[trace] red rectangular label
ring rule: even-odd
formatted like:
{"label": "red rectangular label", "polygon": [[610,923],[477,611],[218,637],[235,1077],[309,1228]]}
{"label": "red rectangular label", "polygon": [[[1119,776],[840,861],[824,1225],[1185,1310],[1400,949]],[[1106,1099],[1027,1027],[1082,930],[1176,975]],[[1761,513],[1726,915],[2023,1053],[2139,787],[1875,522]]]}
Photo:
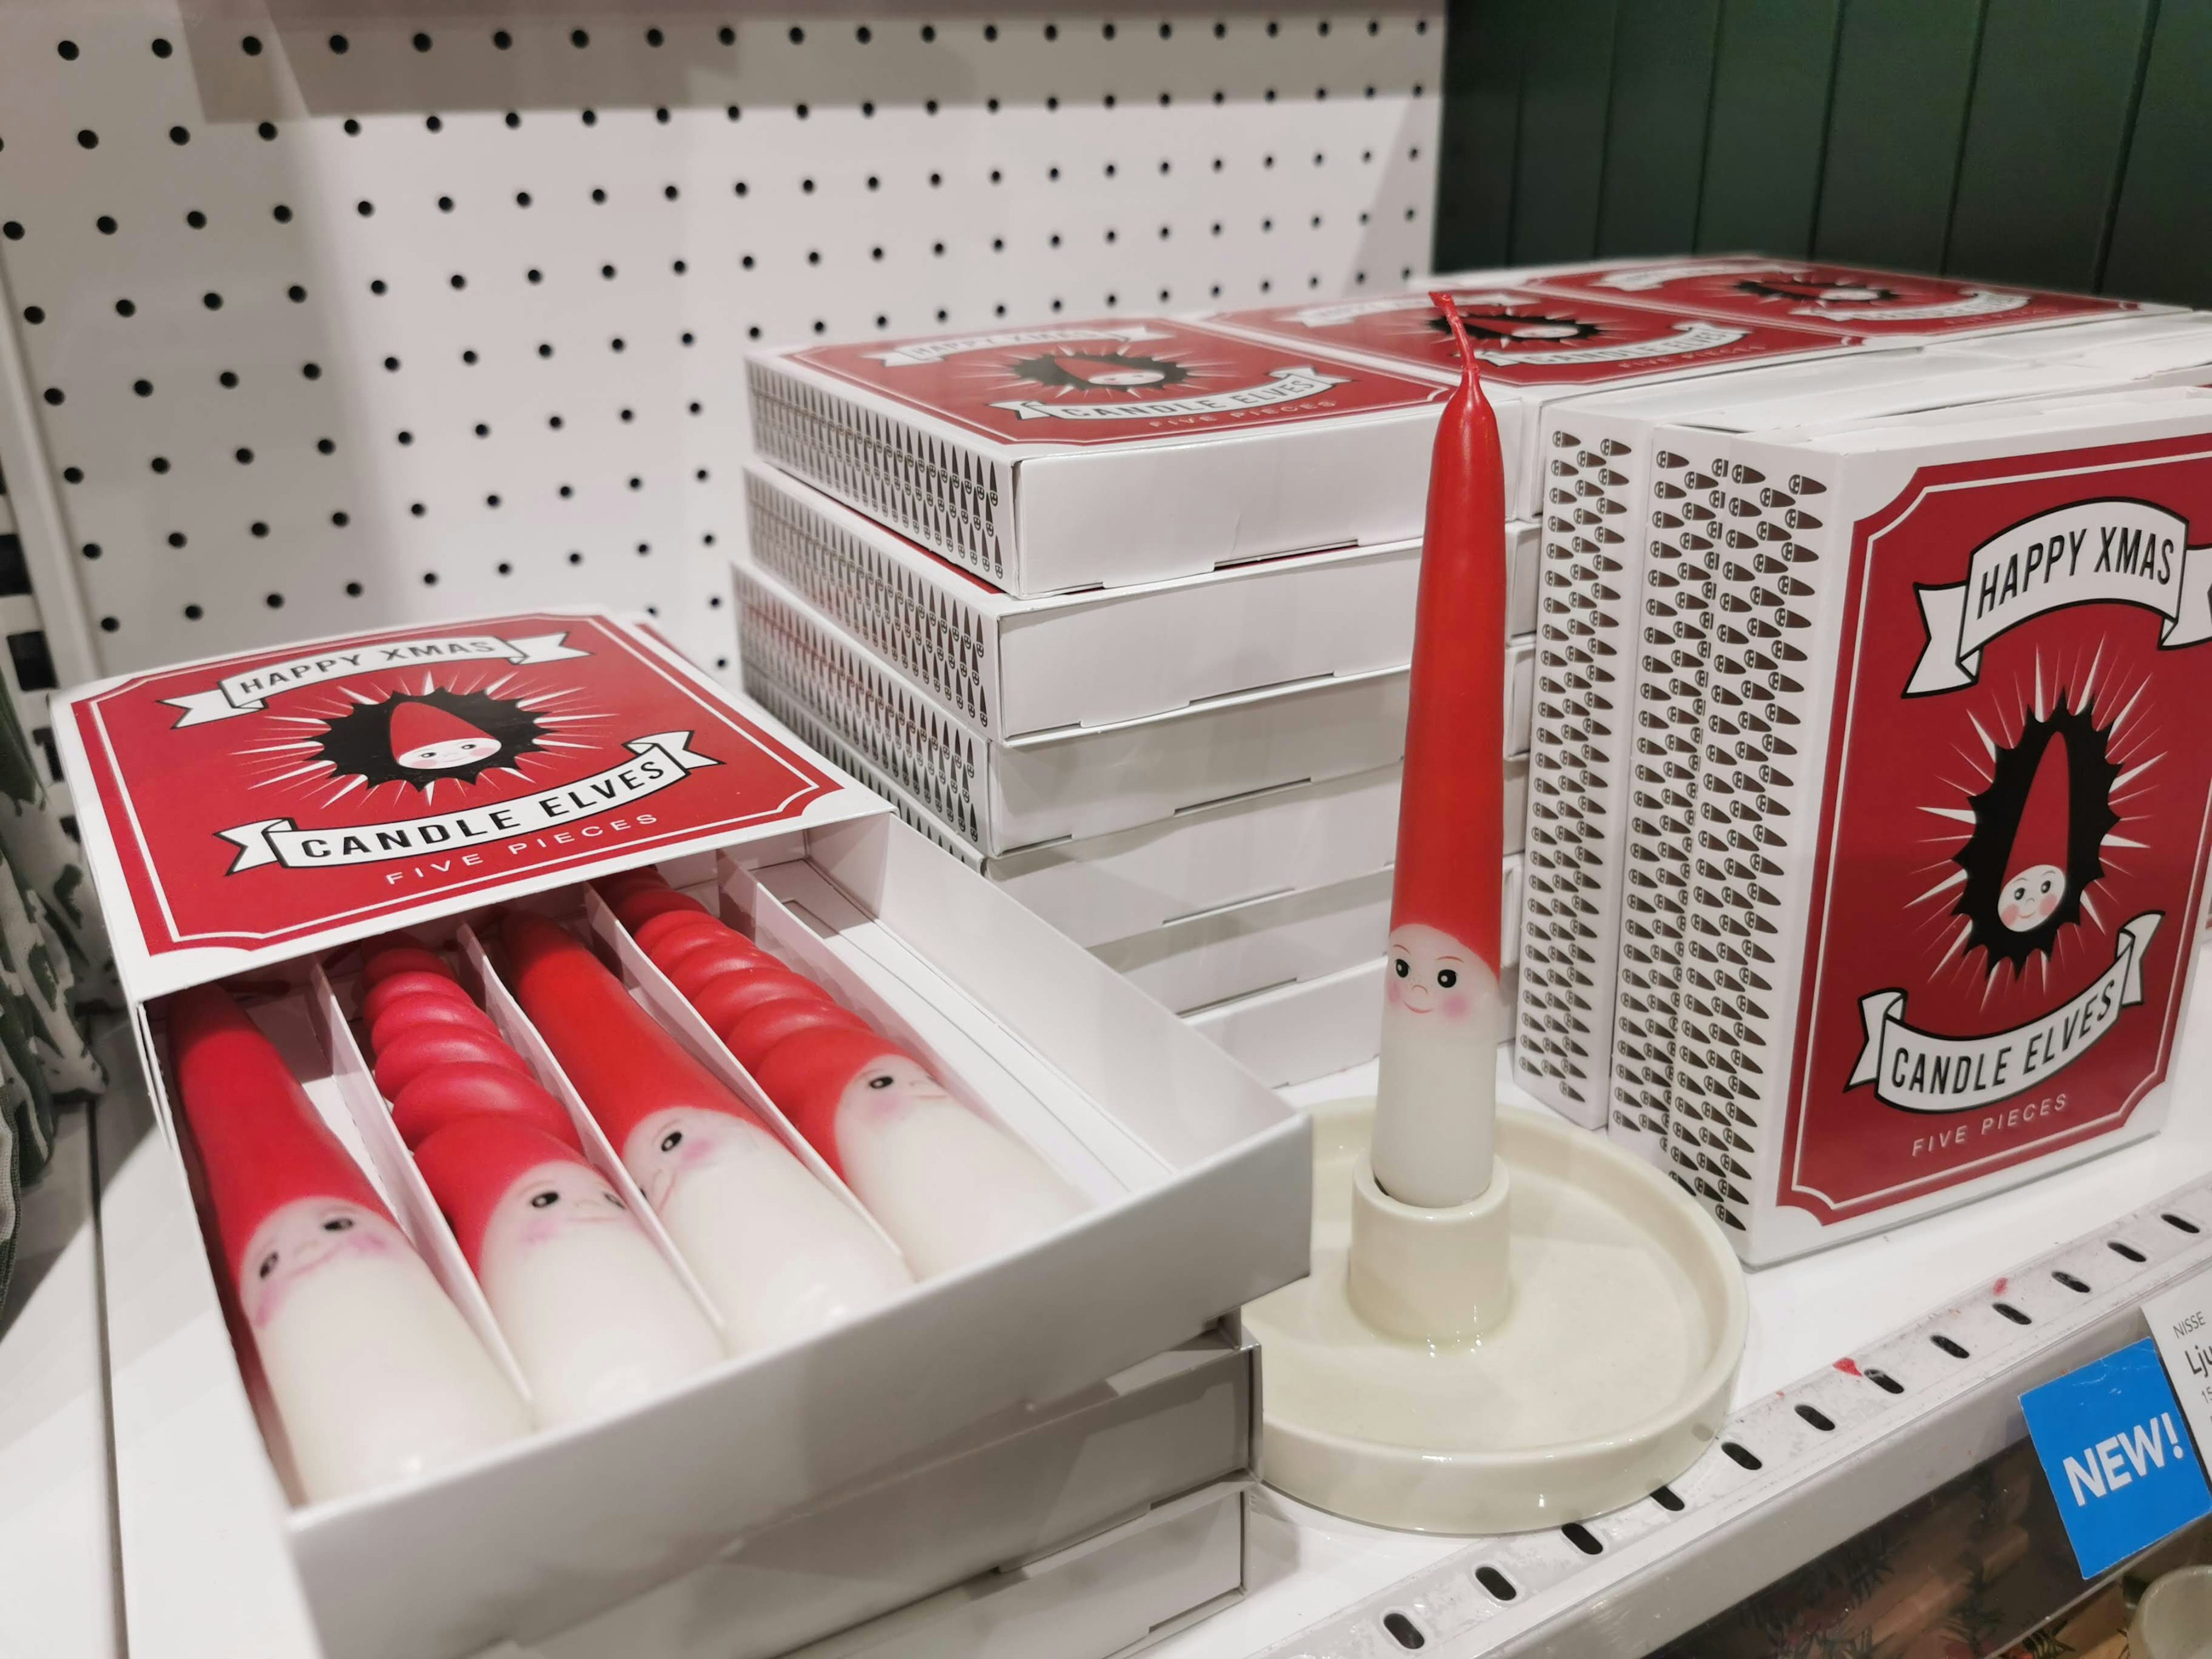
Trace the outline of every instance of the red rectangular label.
{"label": "red rectangular label", "polygon": [[1444,389],[1378,370],[1311,361],[1297,352],[1166,319],[1103,319],[915,340],[824,345],[793,353],[790,359],[994,441],[1023,444],[1096,446],[1157,441],[1191,434],[1281,425],[1441,403]]}
{"label": "red rectangular label", "polygon": [[[1588,296],[1546,294],[1526,289],[1459,288],[1452,292],[1487,381],[1517,386],[1602,385],[1836,349],[1842,342],[1832,335],[1753,320],[1686,317]],[[1280,339],[1370,355],[1457,380],[1459,354],[1442,316],[1425,294],[1236,312],[1213,320],[1271,334]]]}
{"label": "red rectangular label", "polygon": [[1930,467],[1854,532],[1778,1201],[1833,1218],[1942,1189],[2118,1127],[2166,1073],[2201,902],[2212,804],[2212,746],[2202,739],[2203,709],[2212,704],[2212,444],[2203,437]]}
{"label": "red rectangular label", "polygon": [[133,677],[71,706],[149,953],[211,946],[256,950],[562,867],[582,866],[713,833],[793,819],[840,785],[610,621],[584,615],[527,614],[374,633]]}
{"label": "red rectangular label", "polygon": [[1715,318],[1759,321],[1875,339],[1889,337],[1962,334],[2031,325],[2125,314],[2141,308],[2128,301],[1846,266],[1769,258],[1723,257],[1619,267],[1532,279],[1529,287],[1552,294],[1661,306]]}

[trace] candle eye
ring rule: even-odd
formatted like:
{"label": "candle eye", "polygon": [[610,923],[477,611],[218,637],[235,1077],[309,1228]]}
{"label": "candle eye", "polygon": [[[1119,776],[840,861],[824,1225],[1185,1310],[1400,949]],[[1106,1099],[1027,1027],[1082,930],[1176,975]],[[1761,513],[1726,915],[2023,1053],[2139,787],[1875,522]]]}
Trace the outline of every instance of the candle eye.
{"label": "candle eye", "polygon": [[659,1141],[659,1150],[665,1152],[673,1151],[682,1141],[684,1138],[682,1130],[672,1130]]}
{"label": "candle eye", "polygon": [[1455,970],[1449,969],[1441,969],[1437,975],[1437,982],[1440,988],[1448,989],[1456,985],[1458,976]]}
{"label": "candle eye", "polygon": [[257,1270],[257,1278],[265,1280],[271,1275],[278,1264],[280,1252],[271,1251],[262,1260]]}
{"label": "candle eye", "polygon": [[556,1191],[548,1190],[532,1194],[528,1201],[532,1207],[540,1209],[550,1207],[558,1201],[559,1194]]}
{"label": "candle eye", "polygon": [[1410,976],[1410,963],[1405,957],[1394,958],[1393,968],[1397,976],[1402,979]]}
{"label": "candle eye", "polygon": [[867,1081],[867,1086],[873,1090],[881,1090],[892,1086],[895,1078],[886,1072],[870,1078]]}
{"label": "candle eye", "polygon": [[326,1232],[337,1233],[350,1230],[356,1224],[352,1218],[341,1216],[326,1220],[322,1225]]}

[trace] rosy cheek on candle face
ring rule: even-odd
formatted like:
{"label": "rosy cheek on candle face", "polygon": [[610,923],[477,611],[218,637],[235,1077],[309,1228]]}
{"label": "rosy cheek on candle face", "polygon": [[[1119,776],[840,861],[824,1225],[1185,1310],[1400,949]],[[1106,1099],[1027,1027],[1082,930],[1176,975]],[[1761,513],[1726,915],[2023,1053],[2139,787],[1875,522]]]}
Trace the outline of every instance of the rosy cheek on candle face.
{"label": "rosy cheek on candle face", "polygon": [[1467,1019],[1472,1011],[1470,1000],[1462,993],[1455,993],[1446,997],[1439,1006],[1442,1012],[1448,1019],[1456,1022]]}

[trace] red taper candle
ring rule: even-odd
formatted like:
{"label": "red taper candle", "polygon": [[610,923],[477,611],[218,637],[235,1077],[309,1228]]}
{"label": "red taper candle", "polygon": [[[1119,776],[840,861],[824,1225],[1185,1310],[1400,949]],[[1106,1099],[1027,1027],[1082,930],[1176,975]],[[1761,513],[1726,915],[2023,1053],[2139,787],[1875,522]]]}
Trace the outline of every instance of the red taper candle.
{"label": "red taper candle", "polygon": [[1497,1046],[1505,1021],[1499,983],[1503,841],[1504,662],[1507,596],[1503,465],[1496,418],[1482,392],[1473,349],[1449,295],[1433,295],[1462,352],[1463,380],[1444,406],[1434,447],[1417,600],[1372,1159],[1377,1183],[1400,1202],[1436,1208],[1468,1202],[1487,1189],[1492,1170]]}

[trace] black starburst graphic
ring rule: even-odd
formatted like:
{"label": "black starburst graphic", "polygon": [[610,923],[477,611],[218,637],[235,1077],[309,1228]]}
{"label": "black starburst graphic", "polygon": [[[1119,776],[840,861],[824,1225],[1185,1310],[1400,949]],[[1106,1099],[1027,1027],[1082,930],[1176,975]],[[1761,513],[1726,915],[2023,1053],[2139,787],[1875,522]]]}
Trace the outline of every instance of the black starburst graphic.
{"label": "black starburst graphic", "polygon": [[[1458,313],[1469,335],[1479,341],[1495,343],[1509,349],[1518,346],[1544,349],[1598,337],[1605,331],[1601,325],[1568,316],[1515,311],[1503,307],[1461,307]],[[1425,327],[1449,334],[1449,322],[1439,314],[1426,318]]]}
{"label": "black starburst graphic", "polygon": [[[359,777],[370,791],[386,783],[400,782],[424,791],[441,780],[474,783],[487,770],[512,766],[520,757],[538,751],[547,733],[544,722],[518,702],[478,691],[460,692],[434,687],[419,693],[398,693],[381,701],[359,704],[331,720],[316,743],[337,775]],[[404,766],[395,755],[392,732],[394,717],[411,703],[424,705],[456,717],[498,743],[497,750],[456,765],[434,769]]]}
{"label": "black starburst graphic", "polygon": [[[1989,784],[1969,799],[1974,829],[1953,857],[1966,876],[1953,912],[1968,922],[1967,948],[1980,946],[1991,975],[2001,963],[2008,962],[2018,974],[2036,954],[2051,955],[2063,930],[2079,922],[2087,888],[2106,873],[2101,851],[2106,836],[2121,823],[2110,799],[2122,768],[2110,755],[2109,732],[2096,724],[2094,709],[2085,697],[2080,708],[2069,708],[2063,692],[2048,715],[2026,720],[2016,741],[1991,757]],[[2021,933],[2007,927],[1999,916],[1998,903],[2010,872],[2014,840],[2033,781],[2051,744],[2063,745],[2068,769],[2065,891],[2055,911],[2039,925]]]}
{"label": "black starburst graphic", "polygon": [[1136,396],[1189,380],[1192,370],[1180,363],[1165,359],[1128,354],[1069,351],[1050,353],[1013,362],[1007,371],[1016,378],[1055,390],[1090,390],[1122,392]]}
{"label": "black starburst graphic", "polygon": [[1889,302],[1902,297],[1897,290],[1859,283],[1820,281],[1813,279],[1775,279],[1769,281],[1747,278],[1734,284],[1738,291],[1756,296],[1829,305],[1872,305]]}

